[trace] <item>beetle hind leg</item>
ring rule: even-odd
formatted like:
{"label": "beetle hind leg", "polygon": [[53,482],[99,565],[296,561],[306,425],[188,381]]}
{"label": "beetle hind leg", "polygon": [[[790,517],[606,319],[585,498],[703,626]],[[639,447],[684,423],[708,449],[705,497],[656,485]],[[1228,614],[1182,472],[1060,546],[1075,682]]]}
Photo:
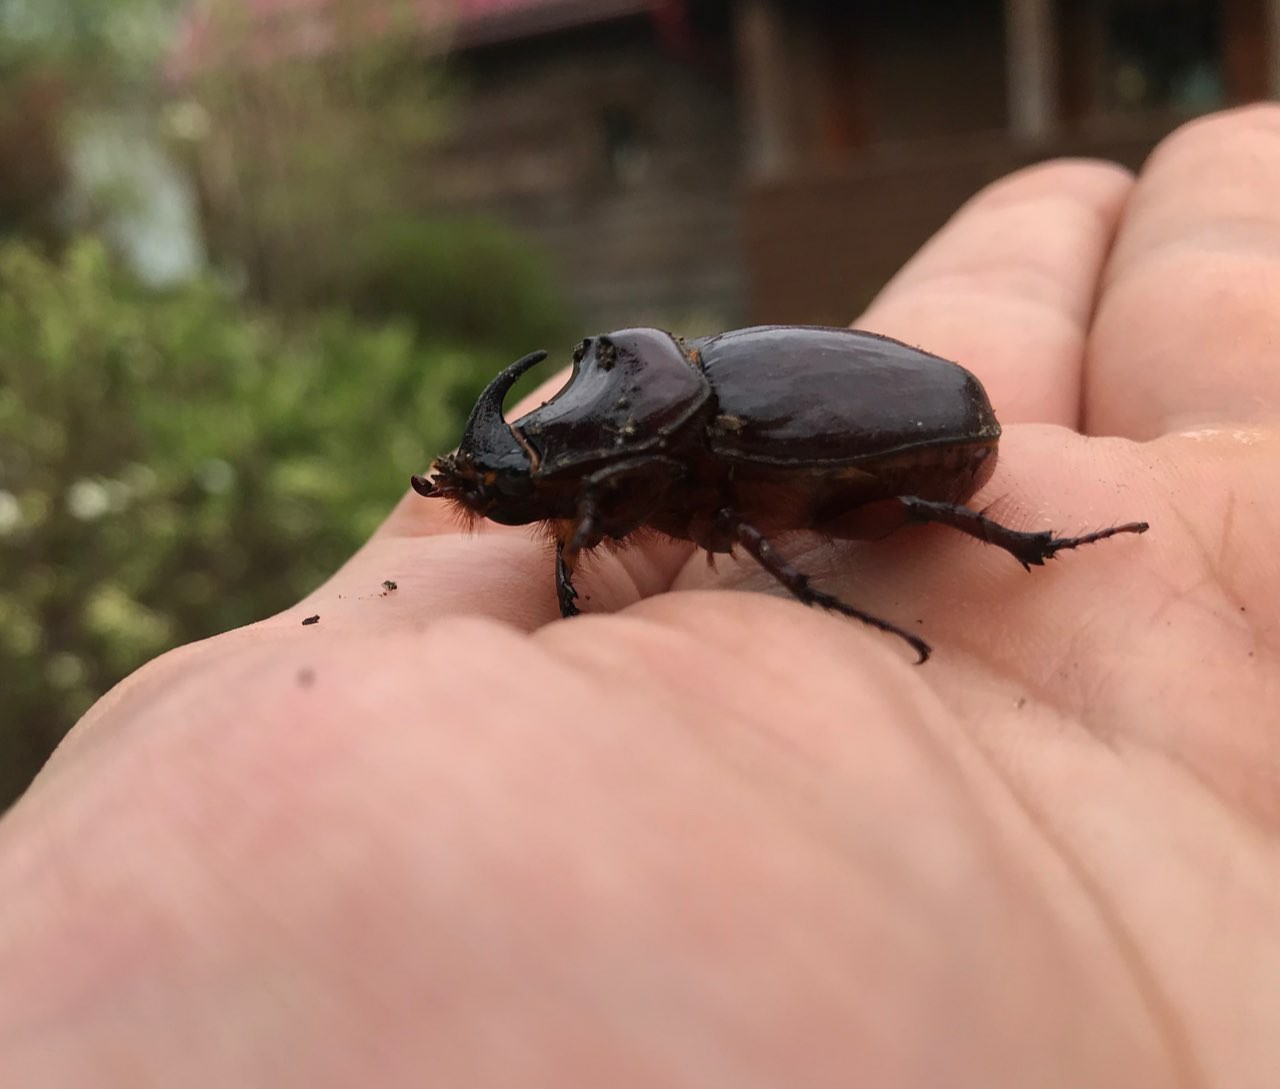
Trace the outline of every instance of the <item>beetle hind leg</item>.
{"label": "beetle hind leg", "polygon": [[1144,533],[1149,527],[1147,522],[1131,522],[1075,537],[1060,537],[1049,531],[1028,532],[1011,529],[989,518],[984,514],[961,505],[935,502],[912,497],[898,497],[911,521],[922,523],[932,522],[952,527],[986,543],[992,544],[1008,552],[1026,568],[1042,565],[1060,551],[1069,550],[1123,533]]}
{"label": "beetle hind leg", "polygon": [[918,655],[918,665],[926,661],[931,652],[930,646],[917,636],[887,621],[849,605],[835,596],[813,588],[808,577],[788,563],[761,532],[747,523],[732,522],[732,537],[770,574],[804,604],[818,606],[858,620],[881,631],[898,636],[909,644]]}

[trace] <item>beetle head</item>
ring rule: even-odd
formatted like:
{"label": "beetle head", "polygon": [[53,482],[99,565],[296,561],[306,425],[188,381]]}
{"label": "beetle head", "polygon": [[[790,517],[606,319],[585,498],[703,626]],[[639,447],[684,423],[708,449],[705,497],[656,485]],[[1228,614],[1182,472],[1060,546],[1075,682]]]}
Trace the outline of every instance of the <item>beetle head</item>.
{"label": "beetle head", "polygon": [[412,477],[414,490],[427,497],[450,499],[465,512],[505,524],[520,525],[546,517],[542,510],[533,510],[533,490],[530,475],[535,465],[528,445],[503,417],[502,402],[518,378],[546,357],[547,352],[539,351],[523,357],[498,374],[481,395],[468,419],[458,450],[435,461],[431,478]]}

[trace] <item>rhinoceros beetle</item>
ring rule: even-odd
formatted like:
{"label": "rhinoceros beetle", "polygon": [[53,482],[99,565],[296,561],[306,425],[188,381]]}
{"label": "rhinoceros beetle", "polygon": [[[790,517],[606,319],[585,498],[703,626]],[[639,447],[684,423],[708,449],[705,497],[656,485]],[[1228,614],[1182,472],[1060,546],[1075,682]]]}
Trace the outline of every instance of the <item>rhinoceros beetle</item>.
{"label": "rhinoceros beetle", "polygon": [[572,576],[581,552],[648,528],[719,554],[740,546],[802,602],[842,613],[906,640],[924,662],[931,650],[922,638],[817,589],[776,551],[769,538],[786,530],[811,529],[840,540],[879,536],[905,522],[942,523],[1008,551],[1028,569],[1063,551],[1122,533],[1143,533],[1148,524],[1136,521],[1077,537],[1013,530],[962,504],[988,480],[995,466],[1000,428],[981,383],[961,366],[884,336],[848,329],[765,325],[687,341],[654,327],[626,329],[586,339],[574,350],[572,377],[551,400],[513,422],[505,420],[502,401],[518,378],[547,356],[539,351],[518,360],[492,379],[469,416],[458,452],[435,460],[431,479],[415,476],[411,484],[422,496],[450,499],[466,513],[511,526],[547,521],[556,538],[555,579],[562,616],[577,614]]}

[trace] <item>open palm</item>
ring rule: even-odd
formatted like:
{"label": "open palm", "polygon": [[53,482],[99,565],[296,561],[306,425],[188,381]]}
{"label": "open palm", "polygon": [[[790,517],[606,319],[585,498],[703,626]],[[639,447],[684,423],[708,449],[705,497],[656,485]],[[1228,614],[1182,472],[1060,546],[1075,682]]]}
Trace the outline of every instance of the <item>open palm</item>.
{"label": "open palm", "polygon": [[549,548],[520,529],[461,534],[441,505],[409,495],[371,542],[328,584],[290,613],[161,658],[99,703],[1,828],[0,1063],[25,1085],[138,1084],[136,1073],[180,1085],[987,1086],[1273,1085],[1280,1074],[1280,558],[1280,202],[1280,110],[1258,107],[1199,122],[1170,137],[1137,181],[1101,163],[1060,163],[1020,173],[980,195],[899,275],[860,323],[961,362],[982,378],[1005,429],[997,474],[982,495],[1008,524],[1071,533],[1143,518],[1152,531],[1065,554],[1028,575],[1009,556],[942,527],[910,528],[876,544],[782,543],[818,585],[928,638],[936,655],[921,669],[898,640],[786,599],[751,561],[706,559],[677,544],[645,544],[581,569],[582,618],[558,620]]}

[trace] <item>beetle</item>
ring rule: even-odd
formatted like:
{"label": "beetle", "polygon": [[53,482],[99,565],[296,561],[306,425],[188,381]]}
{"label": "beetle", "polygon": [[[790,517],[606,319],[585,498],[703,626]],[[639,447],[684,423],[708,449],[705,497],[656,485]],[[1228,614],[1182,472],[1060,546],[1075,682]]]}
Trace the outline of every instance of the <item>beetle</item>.
{"label": "beetle", "polygon": [[1146,522],[1132,522],[1076,537],[1015,530],[963,505],[992,476],[1001,428],[977,377],[957,364],[885,336],[857,330],[803,326],[759,326],[686,341],[658,328],[629,328],[589,338],[575,348],[571,378],[551,400],[513,422],[503,416],[503,400],[519,377],[547,357],[541,350],[519,359],[496,376],[476,401],[457,451],[434,461],[431,477],[413,476],[411,485],[424,497],[449,499],[466,515],[509,525],[545,522],[556,540],[555,583],[562,617],[578,614],[573,574],[582,552],[646,529],[693,542],[713,555],[741,547],[800,601],[840,613],[905,639],[924,663],[931,647],[918,636],[814,587],[770,542],[781,532],[810,528],[837,540],[878,537],[907,522],[944,524],[1007,551],[1029,570],[1066,549],[1149,528]]}

